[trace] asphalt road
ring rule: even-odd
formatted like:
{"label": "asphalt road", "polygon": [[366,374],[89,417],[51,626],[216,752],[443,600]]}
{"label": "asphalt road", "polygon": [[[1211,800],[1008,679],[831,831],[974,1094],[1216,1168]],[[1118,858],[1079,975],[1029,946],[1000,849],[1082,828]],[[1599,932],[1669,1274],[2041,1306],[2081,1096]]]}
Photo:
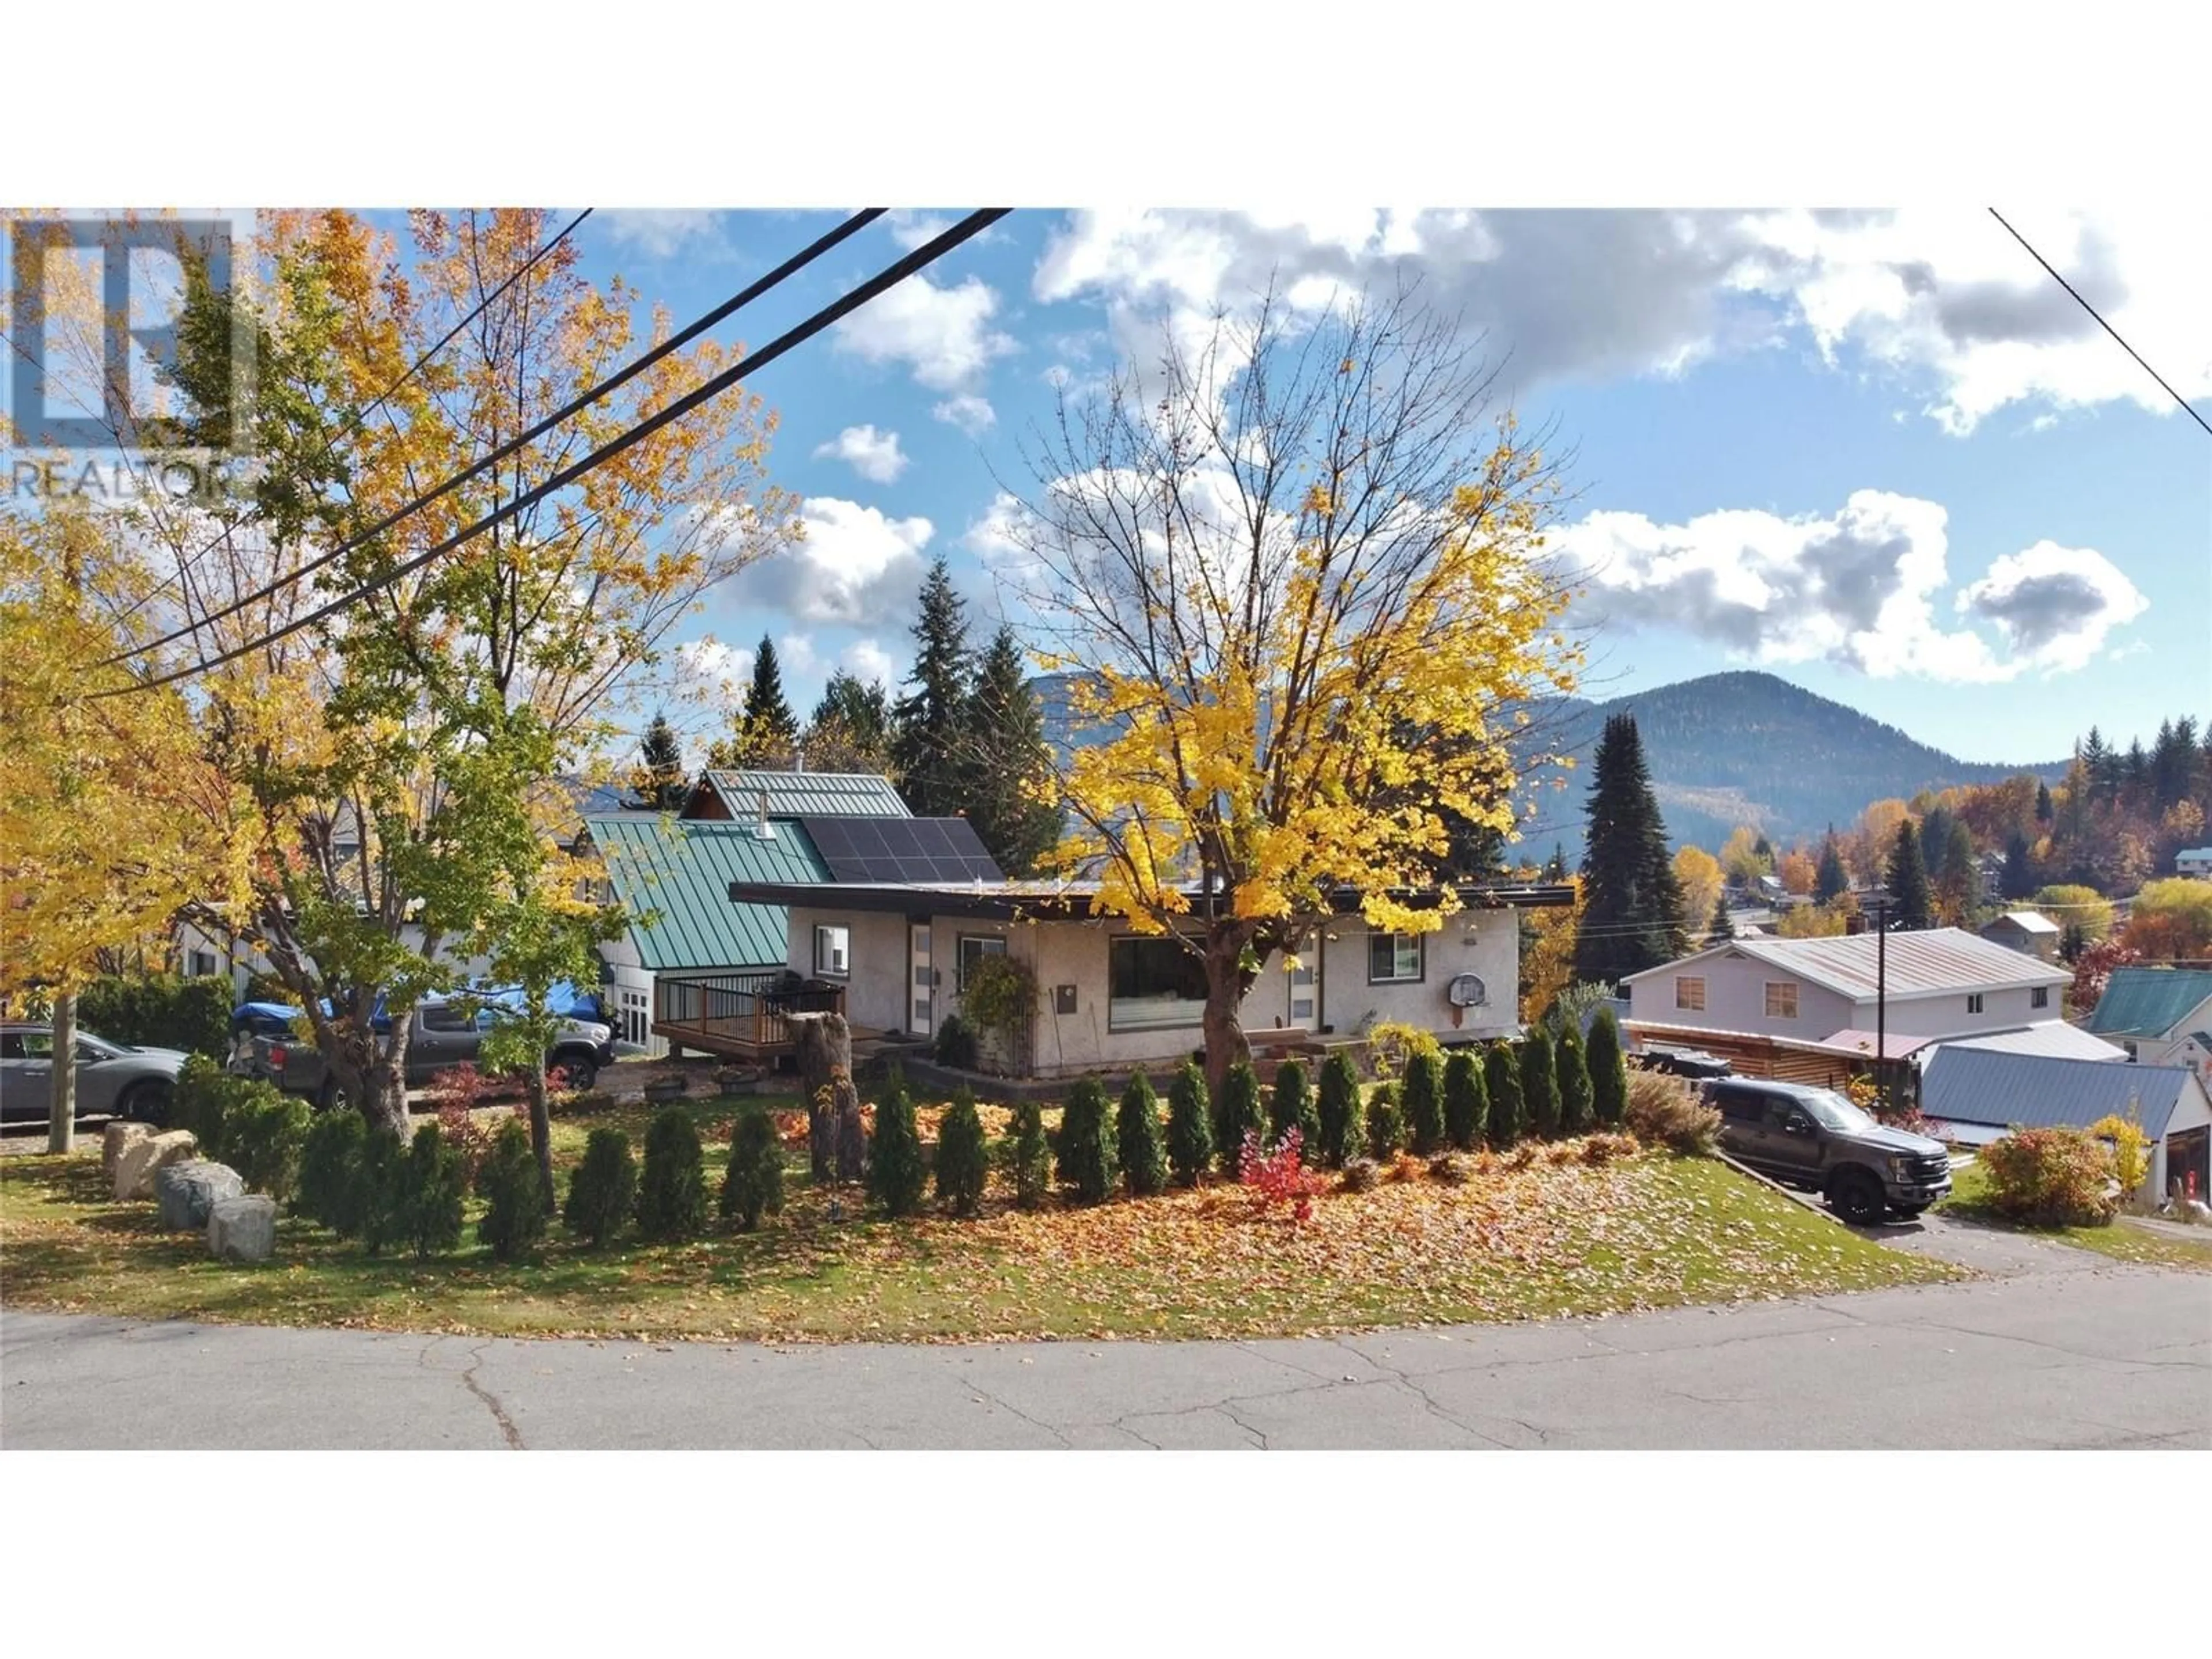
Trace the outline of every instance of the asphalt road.
{"label": "asphalt road", "polygon": [[130,1322],[0,1311],[0,1447],[18,1448],[1276,1448],[1888,1449],[2212,1447],[2212,1277],[2126,1267],[2067,1247],[1962,1228],[1934,1228],[1898,1242],[1969,1260],[1992,1276],[1959,1285],[1589,1320],[1277,1341],[809,1347],[491,1340]]}

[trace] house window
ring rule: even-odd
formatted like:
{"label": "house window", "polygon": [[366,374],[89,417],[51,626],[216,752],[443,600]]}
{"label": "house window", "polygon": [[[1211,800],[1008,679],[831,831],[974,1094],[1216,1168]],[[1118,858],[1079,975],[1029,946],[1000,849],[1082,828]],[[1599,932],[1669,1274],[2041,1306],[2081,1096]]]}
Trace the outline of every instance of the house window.
{"label": "house window", "polygon": [[1175,939],[1133,936],[1109,941],[1108,1024],[1109,1030],[1136,1030],[1200,1025],[1206,988],[1203,964],[1196,955]]}
{"label": "house window", "polygon": [[1678,976],[1674,980],[1675,1006],[1679,1011],[1704,1012],[1705,1008],[1705,981],[1702,976]]}
{"label": "house window", "polygon": [[190,977],[211,977],[217,971],[216,957],[212,952],[194,949],[186,952],[186,975]]}
{"label": "house window", "polygon": [[1969,994],[1966,999],[1966,1012],[1970,1014],[1981,1014],[1984,1011],[1984,994]]}
{"label": "house window", "polygon": [[1370,935],[1369,981],[1370,984],[1419,981],[1424,977],[1424,938],[1418,934],[1373,933]]}
{"label": "house window", "polygon": [[817,976],[846,977],[849,975],[849,928],[842,926],[817,925],[813,931],[813,957],[814,972]]}
{"label": "house window", "polygon": [[1765,1012],[1767,1018],[1783,1019],[1796,1019],[1799,1013],[1798,987],[1795,981],[1771,982],[1765,983]]}
{"label": "house window", "polygon": [[986,956],[1005,956],[1008,943],[1004,937],[994,935],[960,935],[957,940],[957,975],[958,990],[964,992],[976,967]]}
{"label": "house window", "polygon": [[2049,1006],[2050,988],[2046,986],[2040,986],[2031,988],[2031,1006],[2034,1009],[2044,1009]]}

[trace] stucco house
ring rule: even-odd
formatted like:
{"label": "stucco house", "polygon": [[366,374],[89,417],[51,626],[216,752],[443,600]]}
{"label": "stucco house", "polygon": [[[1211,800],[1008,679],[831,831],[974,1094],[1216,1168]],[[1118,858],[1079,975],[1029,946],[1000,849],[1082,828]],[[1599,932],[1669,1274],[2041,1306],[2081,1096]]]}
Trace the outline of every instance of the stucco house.
{"label": "stucco house", "polygon": [[2212,1080],[2212,970],[2130,965],[2115,969],[2086,1025],[2087,1030],[2124,1048],[2129,1058],[2150,1066],[2179,1066]]}
{"label": "stucco house", "polygon": [[2163,1197],[2175,1180],[2199,1198],[2212,1189],[2212,1103],[2202,1079],[2187,1069],[1989,1052],[1946,1043],[1928,1067],[1922,1081],[1920,1110],[1937,1123],[1943,1138],[1964,1145],[1988,1144],[2015,1128],[2065,1126],[2087,1129],[2108,1115],[2138,1120],[2153,1148],[2150,1193]]}
{"label": "stucco house", "polygon": [[[1041,1079],[1172,1063],[1200,1047],[1205,982],[1197,958],[1175,938],[1140,933],[1121,920],[1091,915],[1096,883],[1012,880],[977,872],[964,880],[925,875],[830,881],[799,889],[761,883],[732,884],[732,902],[782,903],[789,909],[787,965],[795,976],[841,985],[844,1011],[858,1033],[929,1038],[961,1004],[962,988],[975,963],[1003,952],[1030,965],[1040,991],[1030,1031],[1016,1039],[1011,1070]],[[1519,909],[1571,904],[1567,885],[1469,885],[1457,890],[1463,908],[1434,933],[1399,936],[1371,931],[1358,914],[1358,895],[1347,890],[1297,966],[1270,956],[1244,1001],[1241,1018],[1256,1048],[1348,1040],[1376,1022],[1407,1022],[1433,1031],[1448,1044],[1518,1033]]]}
{"label": "stucco house", "polygon": [[1690,1047],[1723,1055],[1742,1073],[1835,1086],[1854,1073],[1887,1063],[1900,1071],[1909,1056],[1934,1039],[2029,1031],[2058,1022],[2068,971],[1954,927],[1887,934],[1869,933],[1802,939],[1743,936],[1626,978],[1631,1006],[1625,1027],[1635,1048]]}
{"label": "stucco house", "polygon": [[1984,925],[1979,931],[1980,938],[2049,963],[2057,961],[2063,931],[2058,924],[2033,911],[2008,911]]}
{"label": "stucco house", "polygon": [[2175,871],[2178,875],[2201,878],[2212,878],[2212,846],[2180,850],[2175,856]]}

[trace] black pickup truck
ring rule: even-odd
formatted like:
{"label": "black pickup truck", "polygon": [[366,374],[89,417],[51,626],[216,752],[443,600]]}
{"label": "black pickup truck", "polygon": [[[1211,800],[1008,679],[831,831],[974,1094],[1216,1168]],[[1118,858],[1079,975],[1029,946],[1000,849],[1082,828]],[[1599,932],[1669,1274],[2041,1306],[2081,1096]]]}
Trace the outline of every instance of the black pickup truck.
{"label": "black pickup truck", "polygon": [[[316,1045],[271,1013],[239,1022],[228,1069],[234,1073],[263,1078],[286,1092],[305,1097],[325,1107],[340,1102],[343,1094]],[[410,1015],[404,1080],[410,1088],[426,1087],[440,1072],[477,1059],[483,1036],[501,1016],[499,1004],[469,1006],[441,998],[424,1000]],[[600,1070],[615,1061],[611,1029],[604,1024],[572,1018],[566,1020],[545,1058],[549,1073],[562,1073],[567,1088],[589,1089]]]}

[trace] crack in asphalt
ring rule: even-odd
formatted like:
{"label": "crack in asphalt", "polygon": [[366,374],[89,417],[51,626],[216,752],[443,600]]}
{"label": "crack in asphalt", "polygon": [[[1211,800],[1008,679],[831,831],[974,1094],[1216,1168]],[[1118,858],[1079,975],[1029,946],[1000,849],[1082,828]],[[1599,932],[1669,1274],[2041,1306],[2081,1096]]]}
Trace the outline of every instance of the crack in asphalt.
{"label": "crack in asphalt", "polygon": [[974,1393],[1019,1419],[1052,1435],[1062,1448],[1073,1449],[1073,1443],[1063,1431],[1053,1425],[1034,1417],[979,1385],[969,1382],[963,1384],[971,1389]]}
{"label": "crack in asphalt", "polygon": [[[491,1344],[486,1343],[470,1350],[472,1363],[460,1376],[460,1380],[469,1391],[486,1406],[505,1437],[508,1449],[517,1450],[527,1449],[520,1431],[497,1396],[483,1388],[476,1380],[476,1372],[483,1364],[484,1352]],[[427,1346],[417,1363],[428,1352]]]}

